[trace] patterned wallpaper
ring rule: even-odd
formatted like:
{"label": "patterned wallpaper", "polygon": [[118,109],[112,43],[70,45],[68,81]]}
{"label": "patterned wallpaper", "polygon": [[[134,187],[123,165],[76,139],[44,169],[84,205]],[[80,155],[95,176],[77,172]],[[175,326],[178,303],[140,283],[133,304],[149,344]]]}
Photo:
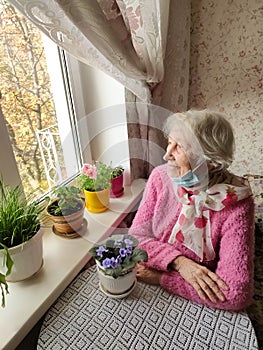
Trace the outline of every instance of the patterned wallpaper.
{"label": "patterned wallpaper", "polygon": [[192,0],[191,57],[189,103],[189,108],[209,108],[219,110],[226,113],[235,130],[236,142],[236,149],[235,160],[231,169],[236,173],[241,175],[246,173],[259,174],[263,175],[263,49],[263,0]]}

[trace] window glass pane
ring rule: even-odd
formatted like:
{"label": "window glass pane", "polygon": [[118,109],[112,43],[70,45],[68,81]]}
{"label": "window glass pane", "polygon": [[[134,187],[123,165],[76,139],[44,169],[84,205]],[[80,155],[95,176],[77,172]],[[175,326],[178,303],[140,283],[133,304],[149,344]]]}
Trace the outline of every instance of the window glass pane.
{"label": "window glass pane", "polygon": [[74,175],[79,169],[76,152],[72,135],[70,118],[66,99],[57,47],[48,39],[43,37],[35,26],[14,9],[7,1],[0,0],[0,54],[1,96],[0,103],[22,182],[26,193],[37,190],[37,194],[41,195],[51,187]]}

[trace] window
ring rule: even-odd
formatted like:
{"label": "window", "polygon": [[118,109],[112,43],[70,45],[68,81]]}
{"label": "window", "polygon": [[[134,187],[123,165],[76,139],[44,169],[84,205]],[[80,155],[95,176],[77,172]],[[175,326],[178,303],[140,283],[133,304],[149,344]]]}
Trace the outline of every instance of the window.
{"label": "window", "polygon": [[0,97],[0,151],[1,175],[12,185],[22,182],[26,194],[36,192],[39,197],[53,186],[69,179],[78,173],[82,162],[78,135],[76,118],[71,86],[68,74],[68,59],[64,52],[46,37],[42,36],[39,30],[19,13],[5,0],[0,0],[0,70],[1,76]]}

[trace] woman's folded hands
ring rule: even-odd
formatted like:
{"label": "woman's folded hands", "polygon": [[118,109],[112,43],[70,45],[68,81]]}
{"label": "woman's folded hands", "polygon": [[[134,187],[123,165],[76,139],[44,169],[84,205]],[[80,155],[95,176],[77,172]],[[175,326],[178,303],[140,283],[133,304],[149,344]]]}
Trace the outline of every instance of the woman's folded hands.
{"label": "woman's folded hands", "polygon": [[183,278],[195,289],[199,296],[202,300],[206,300],[208,298],[211,302],[215,303],[219,300],[223,302],[226,300],[225,296],[222,291],[226,291],[229,289],[225,282],[215,273],[214,273],[207,268],[202,266],[190,259],[183,256],[179,256],[172,262],[171,266],[174,270],[178,271]]}

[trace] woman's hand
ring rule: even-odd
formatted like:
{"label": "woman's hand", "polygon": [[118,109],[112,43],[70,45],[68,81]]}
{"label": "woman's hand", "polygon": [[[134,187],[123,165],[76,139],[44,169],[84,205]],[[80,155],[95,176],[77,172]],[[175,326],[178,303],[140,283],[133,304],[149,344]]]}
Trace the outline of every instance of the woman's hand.
{"label": "woman's hand", "polygon": [[153,285],[158,285],[160,284],[161,272],[147,267],[142,264],[137,264],[137,270],[136,275],[139,281],[145,282],[145,283]]}
{"label": "woman's hand", "polygon": [[207,268],[198,264],[190,259],[183,256],[178,256],[172,263],[173,269],[179,272],[182,277],[190,284],[191,284],[198,294],[201,299],[205,301],[208,297],[211,302],[215,303],[218,299],[222,302],[226,300],[222,290],[228,290],[228,287],[222,279],[216,274],[211,271]]}

